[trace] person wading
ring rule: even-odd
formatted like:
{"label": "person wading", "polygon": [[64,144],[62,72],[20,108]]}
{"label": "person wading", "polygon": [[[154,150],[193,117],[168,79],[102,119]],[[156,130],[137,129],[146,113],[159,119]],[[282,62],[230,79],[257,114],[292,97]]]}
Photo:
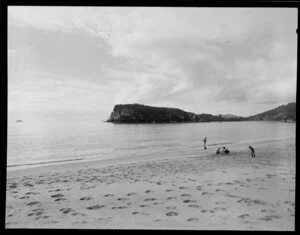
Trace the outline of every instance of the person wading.
{"label": "person wading", "polygon": [[206,145],[207,139],[207,137],[205,137],[203,141],[204,143],[204,149],[207,149]]}
{"label": "person wading", "polygon": [[255,155],[255,151],[253,147],[251,146],[249,146],[249,148],[251,152],[251,157],[253,158],[257,157]]}

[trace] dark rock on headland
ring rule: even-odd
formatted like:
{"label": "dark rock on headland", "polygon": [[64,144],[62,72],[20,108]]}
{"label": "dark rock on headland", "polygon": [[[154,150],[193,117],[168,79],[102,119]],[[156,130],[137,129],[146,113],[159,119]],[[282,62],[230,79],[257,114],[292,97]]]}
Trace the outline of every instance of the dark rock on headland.
{"label": "dark rock on headland", "polygon": [[[232,119],[224,118],[223,119],[222,115],[215,116],[210,114],[196,114],[189,112],[184,111],[180,109],[175,108],[161,107],[155,107],[138,104],[126,104],[122,105],[115,105],[115,106],[107,122],[120,123],[176,123],[199,122],[222,121],[227,121]],[[232,118],[235,120],[244,120],[240,117]]]}
{"label": "dark rock on headland", "polygon": [[252,116],[246,117],[242,117],[230,114],[219,115],[203,114],[196,114],[189,112],[187,112],[177,108],[159,107],[148,106],[139,104],[122,104],[115,105],[113,111],[110,116],[107,122],[118,123],[177,123],[200,122],[216,122],[237,121],[273,121],[292,122],[296,122],[296,103],[294,102],[286,105],[282,105],[274,109]]}

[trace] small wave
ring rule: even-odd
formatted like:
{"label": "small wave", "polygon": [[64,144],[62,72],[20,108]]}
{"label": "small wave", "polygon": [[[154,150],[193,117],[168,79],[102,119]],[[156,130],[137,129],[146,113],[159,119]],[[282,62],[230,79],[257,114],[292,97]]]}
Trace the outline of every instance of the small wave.
{"label": "small wave", "polygon": [[19,164],[7,165],[7,167],[17,167],[24,166],[39,165],[47,164],[56,163],[63,162],[76,161],[85,160],[82,158],[76,158],[78,159],[73,159],[59,160],[51,161],[43,162],[27,163]]}
{"label": "small wave", "polygon": [[219,145],[232,144],[236,142],[227,142],[225,143],[221,143],[209,144],[206,146],[215,146]]}
{"label": "small wave", "polygon": [[134,150],[145,149],[149,147],[150,146],[141,146],[137,147],[125,148],[116,148],[113,150]]}

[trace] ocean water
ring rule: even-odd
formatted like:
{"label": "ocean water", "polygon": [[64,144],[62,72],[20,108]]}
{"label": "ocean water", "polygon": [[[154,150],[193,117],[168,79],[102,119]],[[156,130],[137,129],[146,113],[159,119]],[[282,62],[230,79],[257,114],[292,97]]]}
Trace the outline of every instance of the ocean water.
{"label": "ocean water", "polygon": [[137,157],[144,158],[151,158],[152,155],[165,157],[186,156],[196,156],[199,152],[203,151],[203,138],[207,136],[207,143],[208,147],[217,149],[218,145],[224,145],[232,143],[271,139],[291,138],[295,138],[296,123],[266,122],[222,122],[200,123],[168,124],[119,124],[105,123],[96,115],[71,115],[67,116],[62,114],[60,115],[50,115],[34,116],[22,118],[23,123],[16,123],[17,117],[12,115],[8,116],[7,161],[7,165],[10,169],[21,166],[45,164],[49,163],[58,162],[115,158]]}

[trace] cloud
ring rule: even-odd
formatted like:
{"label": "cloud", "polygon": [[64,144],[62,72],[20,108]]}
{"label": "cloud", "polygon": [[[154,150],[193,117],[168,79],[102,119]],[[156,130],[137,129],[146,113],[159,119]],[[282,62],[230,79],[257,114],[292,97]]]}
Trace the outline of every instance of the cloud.
{"label": "cloud", "polygon": [[[23,80],[23,70],[40,71],[48,76],[44,79],[58,79],[68,77],[77,81],[85,81],[95,85],[111,91],[109,101],[105,104],[110,111],[112,104],[135,102],[150,104],[162,104],[177,105],[181,108],[193,108],[202,111],[202,107],[207,106],[207,111],[212,110],[211,106],[235,104],[239,108],[241,103],[272,103],[285,102],[295,96],[296,70],[296,32],[297,14],[296,9],[212,8],[159,8],[61,7],[8,7],[8,42],[10,50],[9,81]],[[68,90],[56,87],[56,92],[63,96],[63,90],[69,96],[64,99],[73,97],[83,102],[84,93],[81,88]],[[12,51],[17,51],[18,58],[14,58]],[[96,99],[96,92],[91,92],[90,96]],[[72,87],[69,81],[68,86]]]}

